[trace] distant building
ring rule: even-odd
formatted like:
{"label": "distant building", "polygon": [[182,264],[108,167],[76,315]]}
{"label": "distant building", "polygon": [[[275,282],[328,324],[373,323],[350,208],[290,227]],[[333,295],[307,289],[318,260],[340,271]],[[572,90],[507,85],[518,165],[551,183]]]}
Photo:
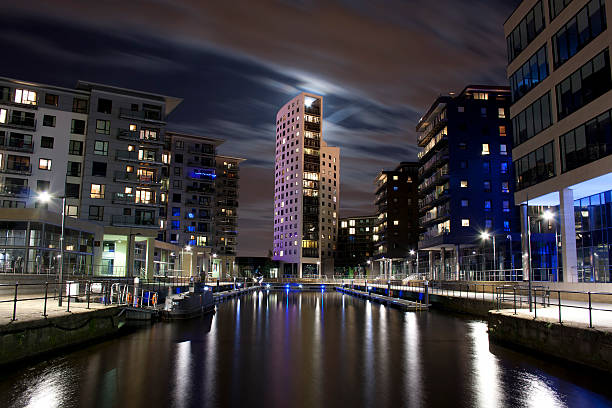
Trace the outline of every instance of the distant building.
{"label": "distant building", "polygon": [[339,148],[327,146],[322,137],[322,97],[314,94],[301,93],[283,106],[277,113],[276,124],[274,215],[273,259],[281,262],[281,274],[299,276],[324,274],[329,275],[333,274],[337,235],[337,214],[339,207],[340,173],[340,163]]}
{"label": "distant building", "polygon": [[[510,88],[502,86],[469,86],[457,95],[439,96],[415,127],[418,133],[418,145],[423,149],[419,154],[419,202],[420,224],[423,230],[418,246],[419,250],[430,252],[427,261],[436,279],[476,279],[475,273],[483,268],[480,248],[487,248],[489,258],[488,269],[510,269],[512,257],[508,250],[507,238],[516,226],[513,196],[510,123],[509,115]],[[492,238],[495,236],[497,256],[492,257]],[[482,232],[490,234],[489,242],[483,242]],[[497,264],[493,266],[494,257]]]}
{"label": "distant building", "polygon": [[278,274],[279,270],[277,261],[273,261],[268,257],[236,257],[236,262],[240,277],[255,277],[262,276],[265,278],[279,278]]}
{"label": "distant building", "polygon": [[370,275],[374,257],[374,231],[378,221],[378,215],[362,216],[341,218],[338,233],[338,238],[335,262],[335,268],[337,272],[342,274],[363,275],[367,274]]}
{"label": "distant building", "polygon": [[386,276],[407,274],[408,270],[410,251],[417,249],[419,236],[418,209],[418,177],[419,163],[413,162],[402,162],[393,170],[382,170],[375,179],[376,189],[376,199],[375,203],[378,213],[373,239],[375,248],[374,258],[379,265],[380,274]]}
{"label": "distant building", "polygon": [[[504,23],[508,56],[507,74],[511,85],[512,101],[509,114],[514,126],[514,142],[513,155],[517,189],[514,198],[521,207],[522,248],[524,253],[529,253],[528,230],[538,230],[538,224],[542,222],[542,207],[552,206],[552,218],[546,222],[545,228],[559,229],[553,262],[547,265],[539,260],[540,250],[531,251],[532,264],[525,264],[525,271],[532,269],[531,276],[536,280],[557,280],[567,282],[612,282],[612,247],[610,211],[612,190],[612,76],[610,60],[611,34],[606,25],[612,17],[610,4],[602,0],[547,1],[539,0],[523,0]],[[542,273],[542,266],[552,267],[553,271]]]}

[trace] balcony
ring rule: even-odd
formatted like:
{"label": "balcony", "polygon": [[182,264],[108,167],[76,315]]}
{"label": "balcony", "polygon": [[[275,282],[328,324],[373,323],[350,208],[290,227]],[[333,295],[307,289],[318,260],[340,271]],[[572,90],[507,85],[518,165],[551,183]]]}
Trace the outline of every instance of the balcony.
{"label": "balcony", "polygon": [[159,229],[159,225],[155,219],[139,217],[134,216],[118,215],[113,215],[111,222],[113,226],[129,227],[150,228],[155,229]]}
{"label": "balcony", "polygon": [[36,130],[37,121],[33,118],[24,118],[19,115],[11,115],[8,119],[6,123],[2,123],[1,126],[32,131]]}
{"label": "balcony", "polygon": [[14,164],[8,163],[6,168],[4,168],[0,169],[0,172],[7,174],[32,175],[32,167],[30,163],[30,165],[26,165]]}
{"label": "balcony", "polygon": [[143,206],[163,206],[163,203],[159,203],[154,199],[147,201],[143,200],[132,193],[114,193],[112,202],[116,204],[128,205]]}
{"label": "balcony", "polygon": [[187,150],[189,154],[202,155],[214,156],[214,149],[198,149],[191,147]]}
{"label": "balcony", "polygon": [[0,195],[4,196],[15,197],[23,197],[25,198],[30,196],[30,190],[28,186],[16,185],[6,184],[4,185],[0,185]]}
{"label": "balcony", "polygon": [[319,132],[321,128],[320,123],[314,123],[306,121],[304,121],[304,127],[306,131]]}
{"label": "balcony", "polygon": [[116,182],[120,182],[136,184],[143,185],[149,185],[154,186],[161,185],[161,181],[156,178],[151,176],[139,175],[135,172],[129,172],[131,173],[120,171],[116,171],[114,174],[114,179]]}
{"label": "balcony", "polygon": [[320,113],[320,108],[311,106],[310,107],[306,107],[304,108],[304,112],[307,114],[313,115],[320,116],[321,112]]}
{"label": "balcony", "polygon": [[147,164],[159,166],[165,164],[161,160],[160,154],[156,153],[152,156],[140,155],[138,151],[126,151],[120,150],[116,152],[116,160],[130,161],[137,162],[143,164]]}
{"label": "balcony", "polygon": [[7,137],[0,137],[0,148],[1,150],[21,152],[29,153],[33,153],[34,147],[32,143],[28,144],[23,142],[22,140],[17,140],[13,138]]}
{"label": "balcony", "polygon": [[166,124],[162,117],[161,111],[150,110],[134,111],[129,109],[121,108],[120,109],[119,117],[125,119],[131,119],[146,122],[158,124]]}
{"label": "balcony", "polygon": [[188,205],[191,205],[203,207],[211,207],[211,203],[209,202],[190,199],[189,199],[184,202]]}
{"label": "balcony", "polygon": [[141,132],[137,131],[131,131],[127,129],[123,129],[119,128],[117,134],[117,138],[123,140],[134,141],[140,143],[148,143],[158,145],[164,145],[164,141],[159,138],[151,138],[141,137]]}
{"label": "balcony", "polygon": [[186,189],[187,192],[211,195],[215,195],[215,189],[210,187],[204,186],[187,186]]}
{"label": "balcony", "polygon": [[189,213],[184,216],[185,221],[186,220],[192,220],[207,221],[211,221],[212,219],[211,215],[199,215],[194,213]]}

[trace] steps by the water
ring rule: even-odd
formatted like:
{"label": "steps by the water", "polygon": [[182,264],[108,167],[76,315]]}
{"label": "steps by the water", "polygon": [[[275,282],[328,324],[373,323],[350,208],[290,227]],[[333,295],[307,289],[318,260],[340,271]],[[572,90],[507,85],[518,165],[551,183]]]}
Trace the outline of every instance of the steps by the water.
{"label": "steps by the water", "polygon": [[424,303],[411,301],[399,298],[390,297],[366,292],[344,287],[335,287],[336,291],[350,295],[370,300],[406,311],[424,311],[428,310],[430,305]]}

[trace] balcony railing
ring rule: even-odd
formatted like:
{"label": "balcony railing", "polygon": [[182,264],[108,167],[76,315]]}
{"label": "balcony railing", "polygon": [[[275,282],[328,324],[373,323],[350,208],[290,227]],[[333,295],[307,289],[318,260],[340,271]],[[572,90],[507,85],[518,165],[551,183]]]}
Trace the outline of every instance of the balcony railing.
{"label": "balcony railing", "polygon": [[120,182],[125,182],[146,185],[161,185],[161,181],[156,177],[152,176],[138,175],[137,173],[133,172],[116,171],[114,174],[115,181]]}
{"label": "balcony railing", "polygon": [[139,151],[125,151],[121,150],[116,152],[116,159],[119,160],[132,161],[136,161],[142,163],[150,164],[155,165],[163,165],[160,155],[157,152],[151,159],[149,156],[145,156],[139,157]]}
{"label": "balcony railing", "polygon": [[30,165],[9,164],[4,168],[0,169],[0,173],[1,172],[9,174],[13,174],[30,175],[32,174],[32,166]]}
{"label": "balcony railing", "polygon": [[111,222],[113,226],[124,226],[145,228],[149,228],[158,229],[159,225],[155,219],[138,217],[134,216],[118,215],[113,215]]}
{"label": "balcony railing", "polygon": [[147,110],[138,111],[134,111],[127,109],[121,108],[119,115],[122,118],[129,119],[133,119],[148,122],[161,123],[165,123],[165,121],[162,117],[161,111]]}
{"label": "balcony railing", "polygon": [[206,155],[213,156],[214,154],[214,149],[207,149],[201,150],[203,149],[197,149],[192,147],[188,149],[188,153],[192,154],[201,155]]}
{"label": "balcony railing", "polygon": [[28,197],[30,194],[30,190],[27,186],[4,184],[6,185],[0,185],[0,195],[6,196],[23,197]]}
{"label": "balcony railing", "polygon": [[186,189],[187,192],[192,192],[211,195],[215,193],[215,189],[210,187],[202,186],[187,186]]}
{"label": "balcony railing", "polygon": [[24,118],[18,115],[11,115],[8,119],[6,123],[2,123],[1,126],[22,129],[26,130],[35,131],[36,129],[37,121],[33,118]]}
{"label": "balcony railing", "polygon": [[15,140],[7,137],[5,138],[0,138],[0,149],[4,150],[22,152],[33,153],[34,145],[30,143],[30,144],[23,143],[23,141]]}
{"label": "balcony railing", "polygon": [[160,206],[164,204],[157,202],[154,198],[150,200],[146,201],[139,198],[136,194],[130,193],[113,193],[113,203],[122,204],[126,204],[140,206]]}
{"label": "balcony railing", "polygon": [[141,132],[137,131],[131,131],[127,129],[118,129],[117,135],[118,139],[134,141],[141,143],[150,143],[159,145],[163,145],[164,141],[159,138],[153,138],[141,137]]}

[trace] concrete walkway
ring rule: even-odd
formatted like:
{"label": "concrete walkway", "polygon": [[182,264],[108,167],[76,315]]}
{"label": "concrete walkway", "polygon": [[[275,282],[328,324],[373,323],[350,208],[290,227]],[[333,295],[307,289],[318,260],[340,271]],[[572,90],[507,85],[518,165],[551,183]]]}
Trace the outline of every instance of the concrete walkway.
{"label": "concrete walkway", "polygon": [[[562,299],[560,308],[561,322],[583,327],[589,327],[591,323],[593,328],[612,332],[612,303],[591,302],[590,312],[588,301],[583,302],[579,301]],[[528,309],[528,296],[517,296],[517,315],[559,323],[559,304],[557,298],[544,299],[538,295],[537,304],[530,313]],[[455,297],[495,303],[497,299],[495,294],[486,292],[450,290],[433,288],[429,288],[430,295]],[[512,295],[506,294],[505,300],[501,305],[501,309],[507,310],[508,314],[514,314],[514,299]],[[391,285],[392,290],[410,291],[418,293],[424,293],[424,288],[420,287],[399,286]],[[376,288],[386,289],[388,285],[380,284],[367,284]]]}
{"label": "concrete walkway", "polygon": [[[87,310],[87,302],[74,302],[71,298],[70,307],[70,312],[67,311],[67,302],[65,299],[61,308],[58,305],[57,299],[48,299],[47,306],[47,317],[57,317],[89,312],[93,310],[98,310],[118,306],[116,305],[104,306],[103,304],[91,302]],[[32,321],[44,319],[43,313],[44,307],[44,299],[39,299],[35,300],[21,300],[16,303],[16,322]],[[12,324],[14,302],[0,302],[0,325]]]}

